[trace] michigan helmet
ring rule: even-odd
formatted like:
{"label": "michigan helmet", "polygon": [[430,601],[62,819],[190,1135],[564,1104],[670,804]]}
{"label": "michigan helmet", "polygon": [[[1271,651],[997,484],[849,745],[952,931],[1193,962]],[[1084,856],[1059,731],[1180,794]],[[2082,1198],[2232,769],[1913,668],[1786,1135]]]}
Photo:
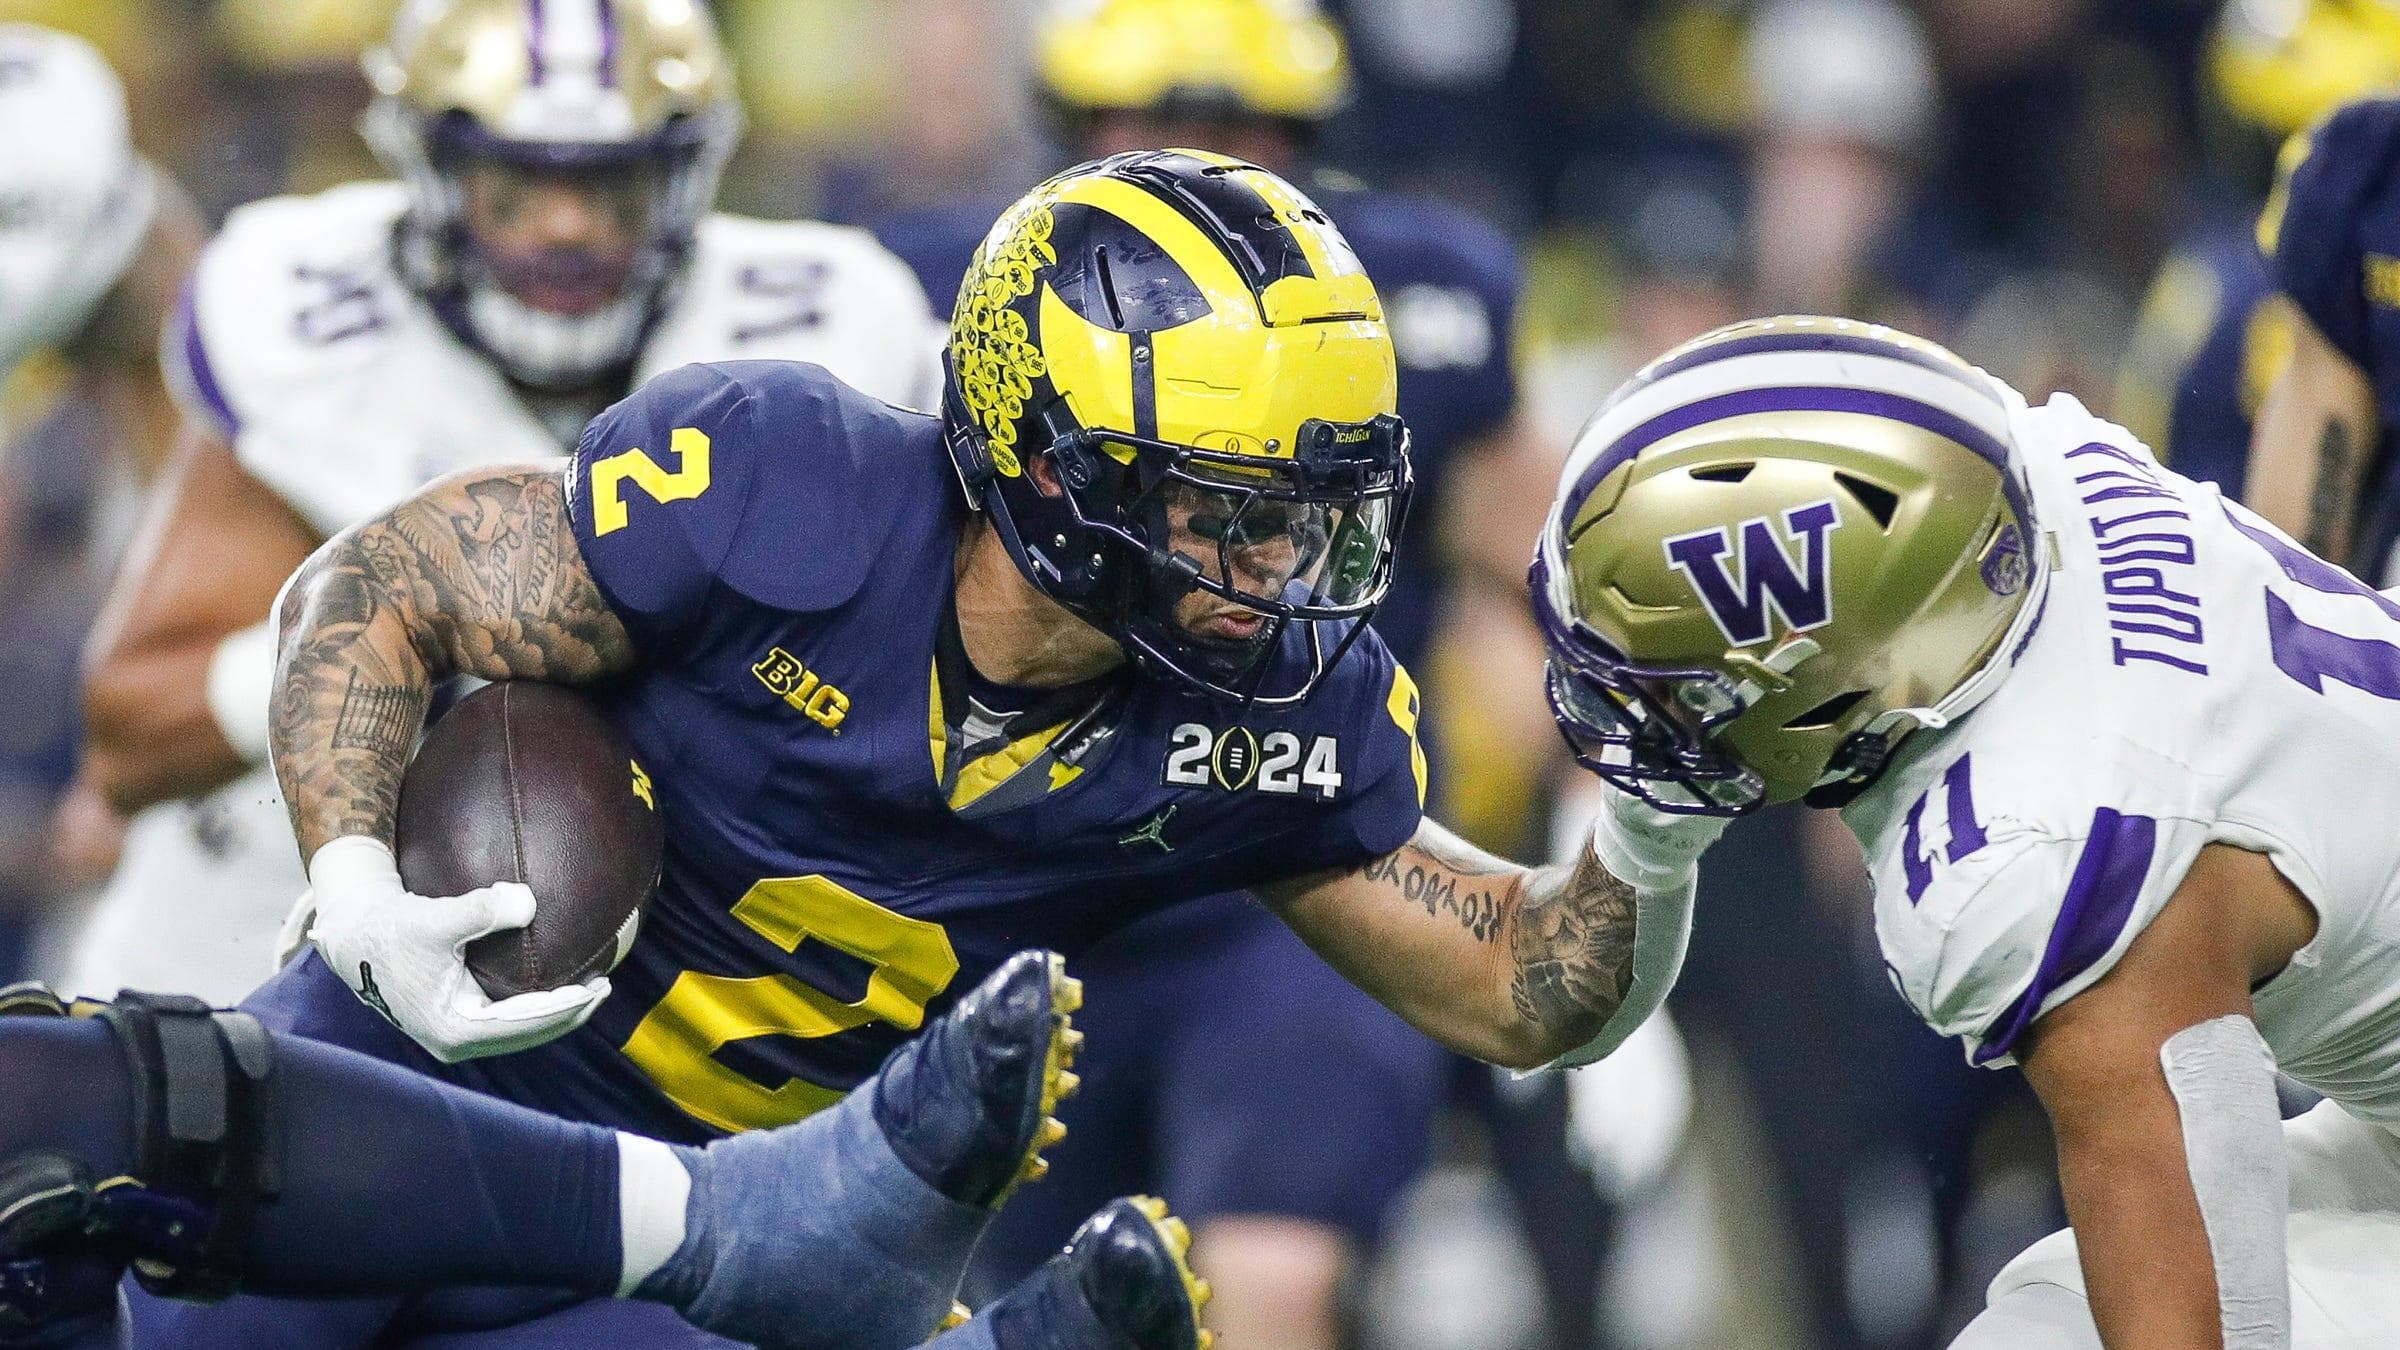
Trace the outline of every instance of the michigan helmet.
{"label": "michigan helmet", "polygon": [[1552,708],[1578,760],[1612,783],[1666,809],[1728,815],[1871,777],[1908,729],[1942,725],[1983,699],[2013,660],[2037,615],[2048,579],[2011,424],[2013,393],[1943,348],[1885,328],[1833,318],[1781,317],[1724,326],[1658,358],[1619,389],[1578,439],[1537,551],[1530,584],[1549,654]]}
{"label": "michigan helmet", "polygon": [[[361,127],[375,152],[406,185],[410,199],[400,253],[403,273],[460,337],[493,357],[513,379],[538,389],[573,390],[627,369],[679,275],[740,129],[729,64],[707,11],[695,0],[407,0],[386,43],[364,58],[374,97]],[[470,165],[607,184],[625,197],[637,243],[628,262],[603,262],[568,250],[527,257],[503,256],[469,226],[465,182]],[[544,306],[526,296],[597,283],[598,296],[589,305]]]}
{"label": "michigan helmet", "polygon": [[2278,137],[2295,134],[2346,102],[2400,85],[2400,5],[2390,0],[2229,0],[2209,44],[2206,61],[2220,101],[2239,118]]}
{"label": "michigan helmet", "polygon": [[[983,508],[1024,575],[1045,594],[1120,643],[1139,664],[1220,696],[1275,704],[1305,699],[1383,595],[1410,488],[1406,436],[1395,410],[1396,363],[1378,299],[1347,243],[1318,208],[1285,181],[1251,164],[1198,151],[1130,153],[1076,167],[1043,183],[1004,212],[975,253],[961,287],[946,353],[948,444],[970,498]],[[1306,626],[1306,667],[1269,681],[1280,636],[1296,623]]]}
{"label": "michigan helmet", "polygon": [[1245,116],[1307,122],[1329,115],[1347,93],[1349,74],[1340,32],[1306,0],[1066,0],[1047,15],[1036,32],[1036,65],[1041,88],[1052,104],[1063,112],[1161,111],[1205,117]]}

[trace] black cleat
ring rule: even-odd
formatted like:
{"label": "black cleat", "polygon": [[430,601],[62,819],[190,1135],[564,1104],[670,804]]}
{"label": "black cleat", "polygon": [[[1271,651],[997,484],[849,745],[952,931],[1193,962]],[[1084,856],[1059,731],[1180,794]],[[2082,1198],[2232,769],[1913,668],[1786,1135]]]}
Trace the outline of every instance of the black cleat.
{"label": "black cleat", "polygon": [[[977,1315],[967,1332],[981,1337],[957,1344],[991,1345],[1000,1350],[1209,1350],[1213,1338],[1200,1324],[1200,1313],[1211,1295],[1207,1282],[1196,1277],[1188,1262],[1190,1236],[1183,1222],[1170,1216],[1163,1201],[1145,1196],[1113,1200],[1080,1228],[1066,1249]],[[937,1339],[932,1350],[946,1350],[952,1341]]]}
{"label": "black cleat", "polygon": [[1066,1136],[1054,1109],[1079,1083],[1069,1067],[1082,1038],[1070,1025],[1070,1014],[1081,1005],[1081,985],[1065,974],[1063,957],[1037,949],[1011,957],[946,1015],[888,1058],[874,1082],[873,1116],[891,1148],[919,1178],[958,1203],[996,1209],[1023,1182],[1039,1179],[1049,1168],[1040,1152]]}

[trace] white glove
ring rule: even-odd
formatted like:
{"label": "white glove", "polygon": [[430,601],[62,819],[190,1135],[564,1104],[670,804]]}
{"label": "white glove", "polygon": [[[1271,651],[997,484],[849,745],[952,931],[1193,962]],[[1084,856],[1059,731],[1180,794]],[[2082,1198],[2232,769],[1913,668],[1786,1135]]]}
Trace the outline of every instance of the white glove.
{"label": "white glove", "polygon": [[452,898],[429,898],[410,894],[401,880],[390,847],[364,836],[347,836],[322,845],[308,865],[316,911],[308,935],[331,968],[356,994],[443,1063],[516,1052],[554,1040],[586,1022],[610,991],[607,978],[493,1001],[479,986],[464,962],[466,944],[489,933],[524,927],[534,917],[535,896],[521,883],[499,883]]}
{"label": "white glove", "polygon": [[1596,813],[1591,847],[1610,872],[1639,890],[1665,888],[1676,884],[1726,829],[1729,817],[1666,812],[1606,783],[1594,780],[1599,788],[1602,809]]}

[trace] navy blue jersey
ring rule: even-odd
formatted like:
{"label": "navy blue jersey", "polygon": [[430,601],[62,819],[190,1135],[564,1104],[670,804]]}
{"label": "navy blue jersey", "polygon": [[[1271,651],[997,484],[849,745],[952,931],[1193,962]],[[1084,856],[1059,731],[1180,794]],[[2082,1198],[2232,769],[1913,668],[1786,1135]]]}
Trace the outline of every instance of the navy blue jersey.
{"label": "navy blue jersey", "polygon": [[2282,176],[2259,226],[2260,245],[2271,251],[2275,282],[2329,342],[2365,372],[2372,384],[2384,433],[2365,480],[2367,487],[2350,562],[2363,576],[2380,577],[2400,526],[2400,483],[2396,483],[2391,429],[2400,423],[2400,100],[2374,99],[2346,105],[2286,147]]}
{"label": "navy blue jersey", "polygon": [[[1108,932],[1178,900],[1358,862],[1399,847],[1418,824],[1424,780],[1414,685],[1372,634],[1364,634],[1303,707],[1244,710],[1131,674],[1111,695],[1111,727],[1070,763],[1039,755],[1058,727],[1035,729],[961,766],[949,749],[936,665],[966,513],[934,419],[853,392],[814,365],[743,362],[689,367],[651,382],[588,427],[570,473],[571,515],[584,560],[638,648],[637,671],[598,692],[629,741],[667,829],[663,878],[611,998],[580,1038],[590,1072],[625,1079],[620,1057],[690,1116],[725,1130],[787,1122],[830,1102],[870,1072],[900,1039],[1013,951],[1039,945],[1073,954]],[[1307,659],[1295,629],[1275,661]],[[1047,774],[1031,794],[1010,772]]]}
{"label": "navy blue jersey", "polygon": [[2290,359],[2292,307],[2281,299],[2249,222],[2213,217],[2178,241],[2149,292],[2117,392],[2117,418],[2144,438],[2179,474],[2217,484],[2228,496],[2240,498],[2245,482],[2253,422],[2264,396]]}
{"label": "navy blue jersey", "polygon": [[[1334,175],[1318,175],[1308,189],[1355,250],[1383,305],[1398,359],[1398,411],[1410,428],[1416,487],[1412,512],[1417,524],[1405,535],[1390,591],[1372,625],[1404,664],[1420,664],[1429,643],[1445,578],[1430,541],[1447,474],[1461,448],[1500,425],[1517,401],[1511,345],[1520,286],[1519,265],[1512,243],[1494,227],[1459,208],[1427,199],[1374,191]],[[976,198],[895,216],[876,228],[879,240],[915,270],[936,312],[949,312],[973,251],[1008,201]]]}

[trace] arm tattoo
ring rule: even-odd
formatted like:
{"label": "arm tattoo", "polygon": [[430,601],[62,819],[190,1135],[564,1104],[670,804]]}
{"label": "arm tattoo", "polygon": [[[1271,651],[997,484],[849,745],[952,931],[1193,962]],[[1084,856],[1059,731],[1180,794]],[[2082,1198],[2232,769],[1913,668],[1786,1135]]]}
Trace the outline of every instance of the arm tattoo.
{"label": "arm tattoo", "polygon": [[1382,883],[1399,894],[1406,902],[1421,906],[1429,917],[1449,915],[1479,942],[1495,942],[1501,937],[1504,897],[1521,869],[1492,870],[1489,859],[1475,859],[1458,850],[1452,857],[1422,838],[1409,847],[1369,861],[1357,870],[1367,881]]}
{"label": "arm tattoo", "polygon": [[1589,1041],[1616,1011],[1631,987],[1635,929],[1634,888],[1614,876],[1586,848],[1573,868],[1547,870],[1529,877],[1513,913],[1512,940],[1517,967],[1510,994],[1518,1014],[1555,1044],[1573,1046]]}
{"label": "arm tattoo", "polygon": [[2318,447],[2318,458],[2304,543],[2312,551],[2328,554],[2347,513],[2354,450],[2348,428],[2339,420],[2329,418],[2322,431]]}
{"label": "arm tattoo", "polygon": [[634,658],[626,632],[600,594],[568,528],[562,480],[556,468],[494,469],[442,481],[392,511],[334,537],[312,557],[289,588],[280,615],[282,641],[271,730],[275,764],[304,857],[332,838],[356,832],[391,842],[400,776],[414,746],[433,684],[454,674],[580,682],[628,668]]}

